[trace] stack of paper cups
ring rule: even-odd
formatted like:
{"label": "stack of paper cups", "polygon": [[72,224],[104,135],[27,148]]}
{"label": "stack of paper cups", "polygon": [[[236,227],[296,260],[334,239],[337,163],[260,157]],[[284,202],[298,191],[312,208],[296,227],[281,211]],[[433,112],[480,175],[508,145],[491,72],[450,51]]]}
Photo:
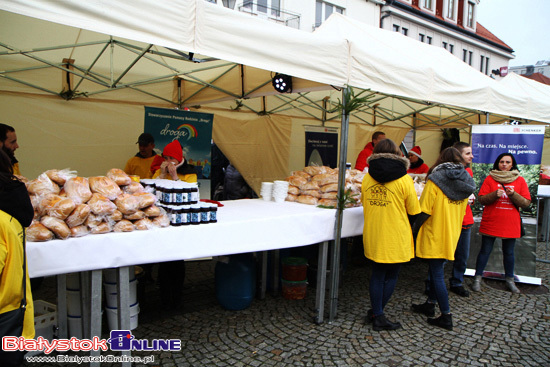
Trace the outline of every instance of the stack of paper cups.
{"label": "stack of paper cups", "polygon": [[275,183],[269,182],[263,182],[262,181],[260,194],[264,201],[271,201],[272,197],[272,192],[274,184]]}
{"label": "stack of paper cups", "polygon": [[285,181],[274,181],[272,196],[275,202],[284,202],[287,196],[288,192],[289,182]]}

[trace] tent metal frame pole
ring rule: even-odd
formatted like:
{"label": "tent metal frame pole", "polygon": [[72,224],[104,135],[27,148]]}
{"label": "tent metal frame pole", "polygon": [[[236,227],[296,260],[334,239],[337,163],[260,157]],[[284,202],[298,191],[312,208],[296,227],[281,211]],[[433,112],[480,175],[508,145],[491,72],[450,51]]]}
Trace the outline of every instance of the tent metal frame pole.
{"label": "tent metal frame pole", "polygon": [[488,112],[484,113],[486,114],[486,122],[485,122],[488,126],[490,118],[490,114]]}
{"label": "tent metal frame pole", "polygon": [[331,271],[329,302],[329,322],[333,321],[337,314],[337,310],[339,286],[341,235],[344,205],[342,195],[344,194],[347,154],[349,119],[348,103],[351,90],[349,86],[342,89],[342,113],[340,142],[339,161],[338,184],[339,189],[338,206],[336,212],[336,216],[334,232],[334,244],[332,248]]}

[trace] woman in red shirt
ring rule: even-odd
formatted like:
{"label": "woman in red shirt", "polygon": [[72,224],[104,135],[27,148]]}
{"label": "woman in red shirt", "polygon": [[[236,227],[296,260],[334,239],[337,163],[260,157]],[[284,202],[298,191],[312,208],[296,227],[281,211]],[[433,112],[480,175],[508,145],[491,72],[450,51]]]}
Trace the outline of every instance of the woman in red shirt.
{"label": "woman in red shirt", "polygon": [[515,159],[511,153],[502,153],[497,158],[489,175],[483,183],[479,193],[479,200],[484,207],[479,231],[482,235],[481,249],[477,257],[475,278],[472,288],[475,292],[480,291],[481,279],[486,266],[496,238],[501,238],[502,243],[503,261],[507,288],[514,293],[520,293],[514,282],[514,247],[517,238],[521,237],[521,221],[519,209],[529,207],[531,198],[528,187],[523,177],[520,176]]}

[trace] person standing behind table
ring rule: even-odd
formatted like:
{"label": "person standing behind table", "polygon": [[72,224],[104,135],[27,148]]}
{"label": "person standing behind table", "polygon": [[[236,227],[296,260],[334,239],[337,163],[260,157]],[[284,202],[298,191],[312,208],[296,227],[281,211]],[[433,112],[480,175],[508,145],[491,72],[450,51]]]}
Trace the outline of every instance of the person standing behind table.
{"label": "person standing behind table", "polygon": [[164,147],[162,157],[164,160],[156,170],[152,178],[179,180],[191,183],[197,183],[197,175],[194,166],[187,163],[187,161],[183,155],[181,144],[176,139]]}
{"label": "person standing behind table", "polygon": [[[464,275],[467,265],[467,261],[469,257],[471,229],[474,223],[473,214],[470,206],[476,197],[472,194],[469,198],[462,224],[462,228],[455,252],[454,256],[454,260],[451,278],[449,280],[450,290],[462,297],[469,297],[469,292],[463,287]],[[460,152],[464,161],[465,169],[472,178],[473,174],[470,165],[474,157],[472,153],[472,148],[468,143],[462,142],[457,142],[452,146]]]}
{"label": "person standing behind table", "polygon": [[138,138],[137,144],[139,145],[139,152],[133,157],[128,160],[124,169],[125,172],[129,175],[136,175],[140,177],[140,179],[150,179],[153,174],[150,169],[152,163],[157,155],[154,150],[155,146],[154,137],[149,133],[142,133]]}
{"label": "person standing behind table", "polygon": [[417,174],[421,174],[428,173],[429,169],[428,165],[426,165],[421,157],[421,148],[418,146],[414,146],[408,153],[408,158],[410,162],[410,167],[407,171],[407,173]]}
{"label": "person standing behind table", "polygon": [[4,124],[0,123],[0,140],[2,143],[2,148],[9,158],[12,166],[14,175],[21,175],[19,163],[14,154],[15,150],[19,148],[17,141],[17,138],[14,127]]}
{"label": "person standing behind table", "polygon": [[363,171],[368,165],[367,160],[373,152],[373,150],[377,143],[387,138],[386,137],[385,133],[380,131],[376,131],[372,136],[372,141],[367,144],[364,148],[359,154],[356,161],[354,168],[358,170]]}
{"label": "person standing behind table", "polygon": [[[416,257],[427,259],[429,267],[430,287],[427,301],[423,304],[412,304],[412,311],[428,316],[427,323],[452,331],[453,325],[448,296],[444,278],[444,266],[447,260],[453,260],[456,247],[460,234],[463,220],[468,202],[468,197],[475,191],[475,184],[472,177],[465,171],[463,158],[457,149],[450,147],[443,150],[433,167],[428,172],[427,181],[420,199],[421,212],[416,219],[413,225],[413,233],[418,233],[416,244]],[[441,314],[438,318],[434,318],[436,301],[439,306]]]}
{"label": "person standing behind table", "polygon": [[519,208],[528,208],[531,198],[527,184],[524,178],[520,176],[516,161],[513,155],[509,153],[501,153],[494,162],[493,168],[482,184],[479,193],[479,201],[484,207],[479,231],[482,236],[481,248],[476,261],[476,270],[472,290],[479,292],[481,288],[481,279],[493,247],[496,238],[500,238],[502,243],[503,261],[505,272],[506,287],[513,293],[520,293],[514,282],[514,271],[515,259],[514,250],[516,239],[521,237],[521,220]]}
{"label": "person standing behind table", "polygon": [[403,157],[395,143],[388,138],[376,144],[373,153],[368,160],[370,169],[363,179],[361,193],[361,199],[364,210],[364,229],[363,234],[364,256],[373,262],[369,287],[371,307],[367,313],[366,323],[372,322],[374,331],[387,330],[394,330],[400,328],[402,324],[389,321],[384,314],[384,309],[390,298],[395,288],[401,264],[410,261],[414,256],[414,245],[411,227],[408,216],[412,216],[420,213],[420,207],[412,178],[406,174],[409,163],[407,159]]}
{"label": "person standing behind table", "polygon": [[[25,228],[31,224],[34,212],[25,184],[17,179],[12,173],[12,164],[10,159],[4,152],[0,150],[0,314],[14,310],[19,308],[23,295],[22,282],[25,277],[26,309],[24,315],[22,335],[9,335],[12,336],[22,336],[27,339],[33,339],[35,335],[34,322],[34,311],[30,281],[28,274],[28,268],[24,249],[25,245]],[[19,366],[23,361],[24,352],[6,352],[0,351],[0,366]],[[23,264],[25,264],[25,273],[23,273]],[[8,335],[0,335],[0,338]]]}
{"label": "person standing behind table", "polygon": [[[165,308],[175,310],[180,307],[185,275],[185,262],[181,260],[159,263],[158,278],[160,286],[161,299]],[[163,149],[163,156],[164,160],[154,174],[153,178],[177,180],[193,183],[197,183],[197,176],[194,170],[194,166],[187,164],[179,141],[175,140],[170,143]]]}

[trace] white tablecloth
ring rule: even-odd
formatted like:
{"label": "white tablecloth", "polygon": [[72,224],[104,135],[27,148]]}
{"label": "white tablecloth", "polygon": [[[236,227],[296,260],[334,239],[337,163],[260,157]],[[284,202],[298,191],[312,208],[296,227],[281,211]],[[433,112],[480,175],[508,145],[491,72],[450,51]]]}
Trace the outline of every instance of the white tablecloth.
{"label": "white tablecloth", "polygon": [[[63,240],[27,243],[27,253],[30,277],[36,277],[132,265],[182,259],[191,259],[205,257],[303,246],[333,239],[335,220],[335,210],[318,208],[314,206],[288,202],[281,203],[269,202],[258,199],[246,200],[224,201],[224,207],[218,208],[218,223],[162,228],[145,231],[91,235]],[[348,237],[362,234],[363,224],[362,208],[345,209],[341,237]]]}

